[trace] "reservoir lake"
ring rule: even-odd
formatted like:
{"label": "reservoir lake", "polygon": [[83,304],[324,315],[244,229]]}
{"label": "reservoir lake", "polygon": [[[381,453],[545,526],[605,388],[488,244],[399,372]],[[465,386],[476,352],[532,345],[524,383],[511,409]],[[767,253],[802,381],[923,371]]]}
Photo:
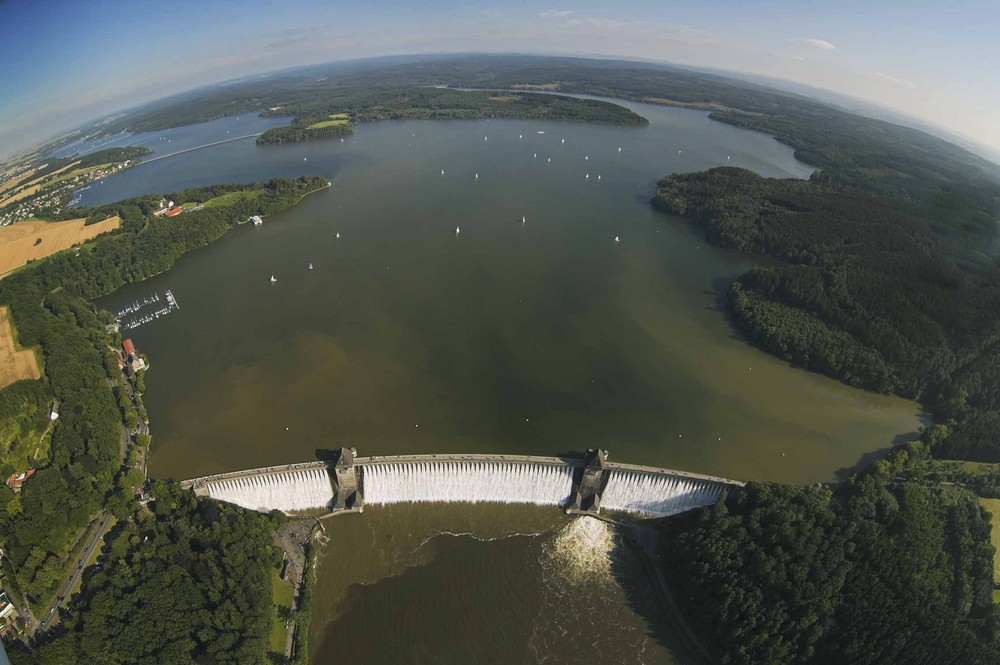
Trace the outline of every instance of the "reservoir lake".
{"label": "reservoir lake", "polygon": [[[913,402],[859,391],[780,361],[749,345],[724,315],[725,288],[756,260],[710,246],[687,222],[654,211],[649,204],[658,177],[730,164],[775,177],[808,177],[811,170],[771,137],[712,122],[703,111],[624,103],[651,121],[647,127],[514,120],[396,121],[359,126],[351,138],[258,147],[251,138],[196,150],[127,170],[81,192],[81,206],[210,184],[321,174],[333,184],[258,226],[242,225],[214,244],[181,258],[172,270],[103,298],[98,304],[114,312],[155,292],[173,291],[181,310],[125,333],[150,360],[145,399],[154,439],[149,472],[154,477],[182,479],[223,471],[316,459],[317,450],[354,445],[360,454],[455,453],[558,454],[601,446],[616,460],[741,479],[807,483],[832,481],[920,428],[920,407]],[[687,657],[655,617],[664,613],[636,559],[610,526],[534,507],[427,505],[375,508],[328,522],[320,559],[311,637],[312,663],[344,658],[356,663],[684,663]],[[161,154],[258,131],[275,121],[244,116],[132,138]]]}

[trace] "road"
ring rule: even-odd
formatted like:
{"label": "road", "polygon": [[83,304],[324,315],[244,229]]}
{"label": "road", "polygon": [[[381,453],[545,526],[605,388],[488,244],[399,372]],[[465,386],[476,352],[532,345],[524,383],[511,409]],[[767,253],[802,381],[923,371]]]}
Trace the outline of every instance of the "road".
{"label": "road", "polygon": [[101,518],[97,529],[91,531],[84,546],[76,560],[72,562],[67,576],[59,586],[56,595],[49,605],[41,612],[41,618],[28,632],[28,638],[33,637],[38,631],[50,626],[59,618],[55,610],[69,599],[70,592],[75,584],[83,576],[85,562],[92,556],[110,525],[113,518],[110,514],[104,514]]}

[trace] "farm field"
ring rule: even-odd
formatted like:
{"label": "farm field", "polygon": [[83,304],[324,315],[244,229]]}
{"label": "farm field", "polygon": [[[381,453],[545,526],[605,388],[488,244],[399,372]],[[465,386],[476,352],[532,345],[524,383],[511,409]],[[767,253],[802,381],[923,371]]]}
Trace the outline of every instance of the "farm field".
{"label": "farm field", "polygon": [[0,195],[4,192],[15,188],[28,179],[36,172],[34,170],[30,170],[1,184],[0,185]]}
{"label": "farm field", "polygon": [[30,261],[39,259],[69,248],[75,244],[89,240],[100,234],[116,229],[120,224],[120,218],[116,216],[100,222],[85,226],[85,218],[59,222],[47,222],[40,220],[27,220],[0,228],[0,278],[15,269],[23,266]]}
{"label": "farm field", "polygon": [[0,201],[0,208],[12,203],[14,203],[18,201],[34,194],[41,189],[41,185],[34,185],[25,188],[1,200]]}
{"label": "farm field", "polygon": [[40,370],[35,353],[29,349],[19,349],[16,339],[8,307],[0,307],[0,388],[22,379],[38,379],[40,375]]}

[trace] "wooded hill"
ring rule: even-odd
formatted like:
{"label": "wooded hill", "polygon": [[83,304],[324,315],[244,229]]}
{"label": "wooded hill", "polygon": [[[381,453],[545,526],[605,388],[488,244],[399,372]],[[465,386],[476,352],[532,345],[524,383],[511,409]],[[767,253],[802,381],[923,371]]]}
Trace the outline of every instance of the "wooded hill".
{"label": "wooded hill", "polygon": [[[16,418],[27,404],[61,402],[60,416],[52,431],[50,462],[36,472],[18,495],[0,483],[0,535],[7,574],[33,604],[45,603],[64,573],[70,543],[91,518],[107,508],[124,520],[133,508],[120,451],[123,424],[136,421],[135,411],[127,397],[113,348],[120,340],[104,331],[111,315],[96,310],[89,300],[170,268],[180,255],[209,243],[252,214],[271,214],[295,204],[305,194],[328,184],[324,178],[307,177],[296,180],[274,180],[264,183],[210,187],[170,195],[175,201],[208,200],[234,191],[251,190],[256,195],[246,198],[232,197],[229,205],[188,212],[175,218],[153,218],[159,197],[147,196],[77,213],[96,215],[121,215],[122,227],[87,244],[78,252],[63,252],[36,263],[0,281],[0,304],[9,305],[19,332],[19,343],[40,347],[45,359],[45,377],[30,388],[22,381],[0,390],[0,417]],[[5,460],[0,465],[4,477],[15,470]]]}
{"label": "wooded hill", "polygon": [[875,464],[835,490],[751,482],[743,492],[721,503],[663,521],[661,563],[685,615],[720,664],[756,665],[763,663],[825,665],[936,664],[991,665],[1000,662],[997,640],[997,610],[993,603],[993,553],[988,516],[971,493],[957,487],[900,478],[928,462],[928,444],[916,441]]}

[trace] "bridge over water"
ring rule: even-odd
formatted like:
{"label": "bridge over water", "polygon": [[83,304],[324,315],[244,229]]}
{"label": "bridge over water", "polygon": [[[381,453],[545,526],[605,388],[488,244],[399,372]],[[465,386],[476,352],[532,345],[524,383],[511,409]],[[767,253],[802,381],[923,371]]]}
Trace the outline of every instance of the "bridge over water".
{"label": "bridge over water", "polygon": [[357,457],[353,449],[343,448],[331,461],[318,461],[237,471],[187,480],[181,484],[198,494],[259,511],[277,510],[290,514],[325,512],[360,512],[365,504],[378,505],[418,502],[524,503],[558,506],[572,513],[596,514],[605,509],[653,517],[667,516],[715,503],[722,494],[744,487],[739,481],[666,469],[608,462],[606,451],[590,450],[585,458],[499,455],[418,455]]}

